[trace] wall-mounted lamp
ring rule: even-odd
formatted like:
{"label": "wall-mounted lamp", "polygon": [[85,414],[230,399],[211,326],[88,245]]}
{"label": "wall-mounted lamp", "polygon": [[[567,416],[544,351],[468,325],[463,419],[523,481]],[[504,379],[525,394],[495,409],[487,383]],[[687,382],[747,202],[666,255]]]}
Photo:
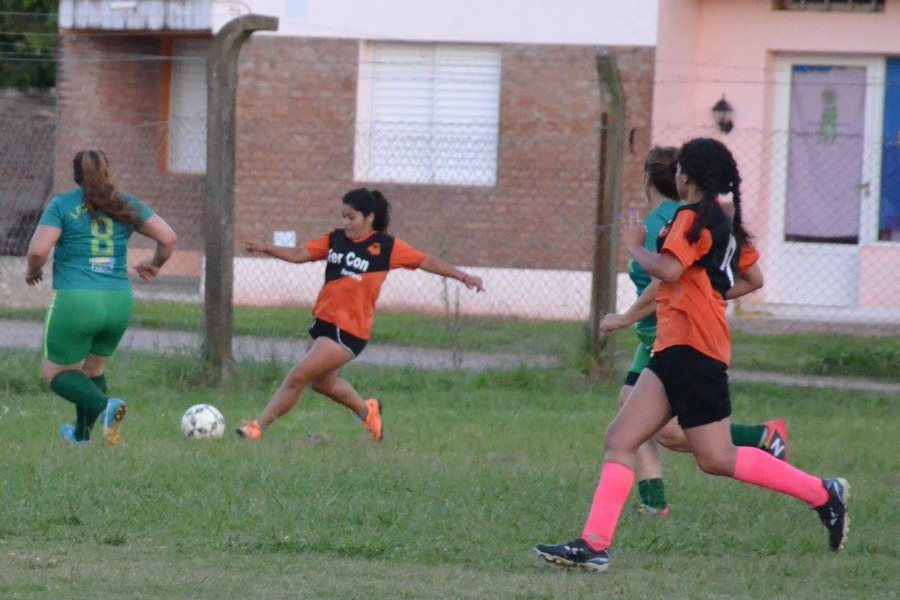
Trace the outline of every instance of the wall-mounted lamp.
{"label": "wall-mounted lamp", "polygon": [[712,107],[712,112],[716,123],[721,132],[728,134],[732,130],[734,125],[732,118],[733,110],[732,106],[728,103],[723,94],[722,98]]}

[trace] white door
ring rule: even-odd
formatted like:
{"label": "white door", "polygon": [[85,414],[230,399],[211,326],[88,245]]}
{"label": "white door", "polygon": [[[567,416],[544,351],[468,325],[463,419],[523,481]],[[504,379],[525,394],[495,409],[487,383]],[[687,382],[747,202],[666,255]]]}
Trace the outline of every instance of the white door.
{"label": "white door", "polygon": [[858,303],[859,249],[876,238],[880,159],[878,146],[881,130],[884,70],[883,58],[831,59],[798,57],[779,60],[775,94],[775,122],[772,152],[771,252],[767,265],[768,300],[776,303],[827,306],[853,306]]}

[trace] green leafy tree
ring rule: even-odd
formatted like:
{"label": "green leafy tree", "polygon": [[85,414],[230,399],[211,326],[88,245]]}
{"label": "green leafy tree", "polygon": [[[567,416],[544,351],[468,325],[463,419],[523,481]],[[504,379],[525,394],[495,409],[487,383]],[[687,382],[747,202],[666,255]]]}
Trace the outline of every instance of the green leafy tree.
{"label": "green leafy tree", "polygon": [[55,86],[57,62],[58,0],[0,0],[0,87],[31,88],[49,88]]}

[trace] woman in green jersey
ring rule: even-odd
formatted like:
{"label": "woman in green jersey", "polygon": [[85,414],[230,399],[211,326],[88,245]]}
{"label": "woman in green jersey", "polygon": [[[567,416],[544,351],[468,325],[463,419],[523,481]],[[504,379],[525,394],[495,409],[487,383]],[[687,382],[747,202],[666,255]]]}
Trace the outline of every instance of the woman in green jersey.
{"label": "woman in green jersey", "polygon": [[[619,396],[619,405],[624,405],[640,374],[650,361],[652,348],[657,332],[657,322],[655,310],[655,291],[658,284],[641,266],[631,259],[628,264],[628,274],[636,288],[638,299],[626,313],[605,315],[600,329],[610,332],[622,327],[632,326],[639,341]],[[657,239],[661,231],[669,225],[681,203],[673,198],[679,198],[675,178],[678,148],[652,147],[644,164],[644,191],[651,210],[644,219],[646,230],[644,246],[649,252],[656,252]],[[639,448],[636,457],[635,469],[641,503],[639,509],[643,513],[667,516],[669,512],[662,475],[662,467],[659,451],[660,444],[672,450],[683,452],[689,451],[683,432],[674,419],[656,435],[656,437]],[[787,433],[783,420],[777,419],[758,425],[731,424],[734,445],[759,447],[780,458],[786,458]],[[760,277],[755,283],[763,284]]]}
{"label": "woman in green jersey", "polygon": [[126,413],[126,405],[121,399],[108,396],[104,372],[106,360],[113,354],[131,320],[133,300],[131,282],[126,271],[127,243],[135,230],[157,242],[155,256],[134,266],[138,276],[151,282],[172,253],[177,238],[170,226],[137,198],[117,191],[110,179],[108,159],[101,150],[86,150],[76,153],[73,166],[76,189],[53,197],[43,213],[28,249],[26,283],[33,286],[42,280],[42,269],[53,251],[53,299],[46,315],[42,375],[52,391],[76,405],[75,424],[62,424],[59,432],[63,440],[72,443],[88,442],[94,423],[100,418],[106,443],[113,446],[118,441],[120,424]]}

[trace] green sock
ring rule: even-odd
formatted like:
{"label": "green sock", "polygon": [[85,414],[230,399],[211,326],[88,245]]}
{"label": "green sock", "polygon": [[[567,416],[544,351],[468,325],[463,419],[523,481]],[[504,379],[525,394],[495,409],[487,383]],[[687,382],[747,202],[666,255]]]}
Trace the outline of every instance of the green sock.
{"label": "green sock", "polygon": [[731,431],[732,443],[737,446],[761,447],[765,432],[765,427],[761,425],[751,425],[731,424]]}
{"label": "green sock", "polygon": [[101,374],[95,377],[91,377],[90,380],[105,394],[107,394],[107,382],[105,374]]}
{"label": "green sock", "polygon": [[643,504],[656,509],[664,509],[667,505],[664,482],[661,478],[655,478],[651,479],[638,481],[638,490]]}
{"label": "green sock", "polygon": [[79,440],[88,439],[90,434],[90,429],[99,414],[105,409],[108,399],[107,395],[101,391],[95,383],[79,370],[67,370],[56,375],[51,382],[50,387],[53,392],[76,405],[76,410],[81,409],[82,413],[76,421],[75,437]]}
{"label": "green sock", "polygon": [[[76,439],[83,440],[89,440],[93,428],[100,413],[90,412],[78,405],[76,408],[76,432],[75,430]],[[107,394],[108,390],[105,374],[89,378],[97,387],[102,393]]]}

